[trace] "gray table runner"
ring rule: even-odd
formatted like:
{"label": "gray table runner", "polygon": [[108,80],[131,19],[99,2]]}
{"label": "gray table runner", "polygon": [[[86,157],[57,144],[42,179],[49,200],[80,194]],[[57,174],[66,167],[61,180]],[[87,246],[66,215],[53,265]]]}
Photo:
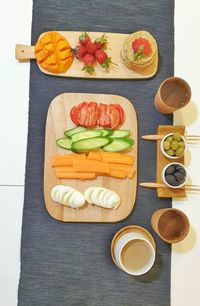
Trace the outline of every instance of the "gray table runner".
{"label": "gray table runner", "polygon": [[[110,256],[110,243],[115,232],[125,225],[136,224],[143,226],[152,232],[150,221],[152,213],[157,209],[170,206],[172,201],[165,199],[158,199],[154,190],[138,189],[135,209],[126,220],[113,224],[87,224],[58,222],[49,216],[45,208],[43,196],[43,172],[45,120],[50,101],[57,95],[64,92],[83,92],[116,94],[124,96],[133,102],[137,112],[139,125],[139,137],[143,134],[154,133],[158,124],[172,124],[172,118],[162,115],[155,111],[153,104],[153,98],[160,83],[164,78],[173,75],[174,35],[173,21],[174,15],[174,2],[161,0],[127,0],[109,1],[103,0],[83,1],[77,0],[71,1],[61,0],[53,1],[33,0],[32,41],[33,46],[41,32],[52,30],[72,30],[129,33],[143,29],[150,31],[156,38],[159,48],[159,70],[155,77],[149,80],[91,80],[71,79],[47,76],[39,71],[36,62],[31,63],[29,118],[29,122],[24,204],[21,255],[21,273],[19,287],[19,306],[73,306],[77,305],[86,306],[170,306],[170,261],[171,251],[169,246],[160,240],[154,235],[157,245],[157,255],[155,265],[148,274],[138,277],[132,277],[120,271],[113,263]],[[139,162],[138,181],[150,181],[155,179],[156,153],[155,142],[139,141]]]}

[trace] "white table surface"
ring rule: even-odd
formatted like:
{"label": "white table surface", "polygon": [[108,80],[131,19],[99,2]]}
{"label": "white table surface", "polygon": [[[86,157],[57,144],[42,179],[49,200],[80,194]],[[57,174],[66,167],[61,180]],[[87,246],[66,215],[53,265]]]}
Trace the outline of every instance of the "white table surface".
{"label": "white table surface", "polygon": [[[1,107],[0,118],[0,137],[1,141],[0,160],[0,201],[1,205],[0,226],[0,306],[17,306],[17,293],[20,269],[20,249],[22,216],[24,189],[24,179],[28,121],[29,83],[29,63],[18,64],[15,58],[15,43],[30,44],[32,11],[32,0],[24,0],[16,1],[5,1],[0,12],[0,28],[2,38],[0,44],[0,65],[1,69],[0,80],[0,103]],[[199,75],[200,67],[199,63],[200,37],[200,0],[175,0],[175,75],[182,77],[188,81],[192,89],[192,102],[186,107],[175,114],[175,124],[186,124],[188,133],[200,134],[200,90]],[[200,274],[200,199],[199,195],[188,194],[188,198],[184,200],[173,200],[173,206],[183,210],[189,217],[191,224],[191,229],[187,239],[173,246],[172,251],[171,280],[171,306],[200,306],[200,298],[199,282]],[[200,145],[190,145],[187,157],[187,165],[190,176],[194,184],[200,184],[200,165],[199,161]]]}

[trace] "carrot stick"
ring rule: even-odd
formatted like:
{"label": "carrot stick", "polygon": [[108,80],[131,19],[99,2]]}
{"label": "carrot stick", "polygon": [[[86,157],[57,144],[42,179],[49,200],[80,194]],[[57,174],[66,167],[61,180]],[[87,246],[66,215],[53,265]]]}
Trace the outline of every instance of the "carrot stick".
{"label": "carrot stick", "polygon": [[109,176],[111,176],[117,178],[123,179],[126,178],[126,175],[123,171],[119,170],[110,170],[110,172]]}
{"label": "carrot stick", "polygon": [[108,163],[100,162],[102,161],[90,160],[74,160],[73,163],[73,170],[76,172],[100,172],[102,173],[109,174],[110,170],[110,167]]}
{"label": "carrot stick", "polygon": [[70,154],[66,155],[57,155],[53,156],[52,161],[52,167],[59,166],[72,166],[73,164],[73,160],[78,159],[82,160],[86,159],[86,155],[84,154]]}
{"label": "carrot stick", "polygon": [[68,172],[56,172],[56,177],[60,179],[82,179],[80,180],[89,179],[94,179],[95,177],[95,173],[89,172],[91,173],[84,173]]}
{"label": "carrot stick", "polygon": [[122,164],[115,164],[111,163],[110,165],[110,169],[114,171],[117,170],[119,170],[123,172],[130,178],[132,178],[134,173],[134,171],[133,166]]}
{"label": "carrot stick", "polygon": [[103,162],[113,163],[122,164],[133,165],[134,159],[135,158],[131,156],[126,154],[121,153],[109,152],[101,152],[101,154]]}
{"label": "carrot stick", "polygon": [[58,166],[54,167],[54,170],[57,172],[73,172],[73,166]]}
{"label": "carrot stick", "polygon": [[88,157],[87,155],[87,159],[95,160],[102,161],[101,153],[99,152],[89,152]]}

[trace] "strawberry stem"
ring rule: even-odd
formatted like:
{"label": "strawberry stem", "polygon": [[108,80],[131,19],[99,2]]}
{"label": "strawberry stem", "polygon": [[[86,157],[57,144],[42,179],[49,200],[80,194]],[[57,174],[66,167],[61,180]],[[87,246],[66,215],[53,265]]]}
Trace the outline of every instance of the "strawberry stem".
{"label": "strawberry stem", "polygon": [[94,66],[90,65],[85,65],[82,69],[82,71],[84,71],[90,74],[93,74],[95,71]]}

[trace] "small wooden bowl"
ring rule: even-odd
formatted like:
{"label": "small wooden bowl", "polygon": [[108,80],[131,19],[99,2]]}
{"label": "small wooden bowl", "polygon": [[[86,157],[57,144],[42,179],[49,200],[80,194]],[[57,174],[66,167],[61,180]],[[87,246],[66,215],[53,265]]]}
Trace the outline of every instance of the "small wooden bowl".
{"label": "small wooden bowl", "polygon": [[190,224],[189,221],[187,217],[181,210],[172,208],[164,208],[166,209],[162,209],[155,211],[151,218],[151,223],[152,227],[157,234],[158,234],[161,239],[168,243],[176,243],[181,241],[186,238],[190,228]]}

